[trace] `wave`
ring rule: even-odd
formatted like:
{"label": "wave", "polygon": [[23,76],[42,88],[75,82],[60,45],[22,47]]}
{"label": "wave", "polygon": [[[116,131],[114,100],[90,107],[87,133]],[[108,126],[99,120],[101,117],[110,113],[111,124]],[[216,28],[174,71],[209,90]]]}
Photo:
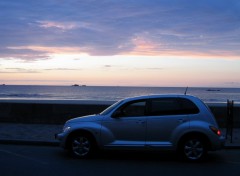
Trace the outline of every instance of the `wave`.
{"label": "wave", "polygon": [[11,94],[0,94],[0,98],[49,98],[53,96],[44,94],[40,94],[32,93],[34,94],[30,93],[22,93],[16,94],[18,93],[15,93]]}

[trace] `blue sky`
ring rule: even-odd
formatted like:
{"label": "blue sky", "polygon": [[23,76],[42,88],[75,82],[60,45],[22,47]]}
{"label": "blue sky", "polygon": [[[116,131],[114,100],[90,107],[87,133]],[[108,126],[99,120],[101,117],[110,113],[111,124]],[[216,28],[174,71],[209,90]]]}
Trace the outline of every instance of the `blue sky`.
{"label": "blue sky", "polygon": [[66,85],[74,83],[96,85],[173,86],[200,86],[223,87],[240,87],[240,62],[240,0],[234,0],[150,0],[43,0],[39,1],[25,0],[0,0],[0,83],[13,84],[49,84]]}

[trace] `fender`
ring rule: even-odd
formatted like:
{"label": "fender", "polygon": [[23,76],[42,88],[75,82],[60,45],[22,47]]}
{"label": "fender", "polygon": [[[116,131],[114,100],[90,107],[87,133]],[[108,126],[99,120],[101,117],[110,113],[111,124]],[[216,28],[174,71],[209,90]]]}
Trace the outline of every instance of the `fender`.
{"label": "fender", "polygon": [[[189,123],[187,124],[183,124],[179,126],[174,131],[172,134],[171,140],[173,144],[175,150],[176,148],[177,150],[178,143],[181,139],[181,138],[187,134],[194,133],[200,133],[204,135],[208,138],[209,138],[209,135],[215,135],[210,131],[209,127],[209,123],[207,123],[203,121],[193,120],[195,121],[189,121]],[[188,125],[188,128],[186,128],[186,125]]]}
{"label": "fender", "polygon": [[69,126],[71,127],[66,136],[67,139],[69,135],[77,131],[81,131],[82,130],[86,131],[90,133],[94,136],[95,139],[99,146],[100,142],[101,130],[101,124],[99,120],[99,123],[96,123],[96,121],[93,122],[83,122],[77,123],[73,123]]}
{"label": "fender", "polygon": [[115,138],[111,130],[110,130],[104,126],[102,124],[101,130],[100,143],[99,143],[100,145],[98,146],[102,147],[106,146],[106,145],[114,142],[115,140]]}

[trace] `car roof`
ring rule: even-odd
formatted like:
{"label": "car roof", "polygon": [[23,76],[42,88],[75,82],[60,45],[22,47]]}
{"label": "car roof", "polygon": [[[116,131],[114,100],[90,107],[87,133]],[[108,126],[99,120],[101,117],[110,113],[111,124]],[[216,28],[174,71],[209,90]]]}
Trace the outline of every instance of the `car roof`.
{"label": "car roof", "polygon": [[190,95],[178,94],[154,94],[152,95],[146,95],[131,97],[125,98],[124,101],[128,101],[137,100],[146,99],[161,98],[184,98],[191,99],[195,99],[196,97]]}

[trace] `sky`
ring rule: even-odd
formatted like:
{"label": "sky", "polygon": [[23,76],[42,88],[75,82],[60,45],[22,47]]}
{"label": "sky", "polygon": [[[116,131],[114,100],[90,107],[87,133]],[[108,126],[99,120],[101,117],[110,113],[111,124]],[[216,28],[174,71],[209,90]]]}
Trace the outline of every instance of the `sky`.
{"label": "sky", "polygon": [[234,0],[105,0],[0,0],[0,84],[21,85],[70,85],[75,84],[97,86],[136,86],[213,87],[240,87],[240,0]]}

